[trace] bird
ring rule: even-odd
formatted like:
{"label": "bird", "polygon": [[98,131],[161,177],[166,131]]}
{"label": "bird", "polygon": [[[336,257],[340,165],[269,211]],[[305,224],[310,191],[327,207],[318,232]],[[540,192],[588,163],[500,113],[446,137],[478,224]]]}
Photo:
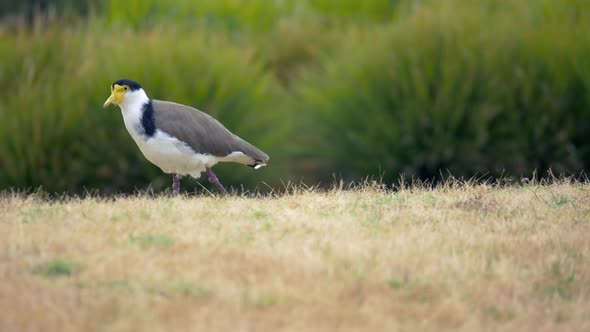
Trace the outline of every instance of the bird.
{"label": "bird", "polygon": [[164,173],[172,174],[172,186],[173,194],[180,194],[180,179],[185,176],[190,176],[196,179],[200,177],[202,172],[206,172],[209,180],[224,194],[229,194],[212,170],[213,166],[220,162],[236,162],[258,169],[267,164],[269,157],[266,153],[234,134],[213,117],[192,107],[168,101],[163,101],[149,98],[145,91],[139,83],[128,79],[120,79],[111,84],[111,94],[103,105],[103,109],[112,104],[120,108],[125,127],[147,160],[159,167]]}

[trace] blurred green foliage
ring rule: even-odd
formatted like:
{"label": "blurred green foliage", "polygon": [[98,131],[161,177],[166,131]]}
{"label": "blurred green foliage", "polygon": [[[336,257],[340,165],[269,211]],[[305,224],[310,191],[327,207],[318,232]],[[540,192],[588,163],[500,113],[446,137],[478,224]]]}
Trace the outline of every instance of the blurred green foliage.
{"label": "blurred green foliage", "polygon": [[528,175],[535,169],[542,173],[550,168],[557,172],[578,172],[590,166],[590,101],[587,96],[590,90],[590,6],[586,3],[544,1],[509,3],[493,9],[494,1],[471,2],[447,1],[421,7],[404,19],[386,26],[348,31],[343,38],[346,42],[338,56],[329,55],[321,60],[322,69],[307,71],[297,83],[297,90],[308,136],[321,143],[312,150],[307,150],[309,157],[323,164],[319,169],[333,169],[353,178],[366,174],[380,174],[387,181],[394,181],[400,173],[421,178],[432,178],[448,171],[455,176],[491,175]]}
{"label": "blurred green foliage", "polygon": [[4,23],[6,23],[6,17],[12,23],[14,18],[21,16],[24,20],[30,22],[36,18],[50,16],[56,16],[59,12],[59,15],[62,19],[67,18],[69,19],[83,15],[89,14],[100,2],[100,0],[86,0],[82,1],[78,0],[0,0],[0,18],[4,18]]}
{"label": "blurred green foliage", "polygon": [[198,1],[186,0],[164,0],[160,1],[126,0],[124,7],[118,0],[107,0],[103,6],[108,21],[135,26],[143,26],[156,22],[188,23],[196,25],[204,25],[210,28],[219,28],[241,32],[262,32],[272,30],[280,21],[290,18],[311,18],[325,22],[337,23],[343,19],[354,21],[363,21],[373,23],[377,21],[385,21],[392,17],[393,11],[400,0],[376,0],[368,1],[346,0],[233,0],[202,0]]}
{"label": "blurred green foliage", "polygon": [[[168,188],[171,180],[143,158],[124,128],[119,109],[101,109],[112,81],[125,77],[139,81],[151,97],[188,104],[214,115],[231,130],[269,153],[270,166],[255,172],[239,165],[217,165],[221,181],[229,185],[278,186],[283,181],[304,179],[310,182],[328,179],[334,174],[354,179],[369,175],[383,175],[388,183],[403,173],[423,178],[437,176],[441,170],[459,176],[508,174],[518,176],[552,168],[558,172],[580,172],[590,165],[590,8],[589,1],[526,0],[520,2],[452,0],[443,1],[263,0],[148,0],[67,2],[45,1],[45,6],[58,9],[58,15],[15,26],[0,18],[0,188],[25,188],[41,186],[48,191],[82,192],[86,188],[107,192],[130,191],[150,185],[155,189]],[[16,9],[0,1],[0,17],[30,12],[40,2],[28,1]]]}

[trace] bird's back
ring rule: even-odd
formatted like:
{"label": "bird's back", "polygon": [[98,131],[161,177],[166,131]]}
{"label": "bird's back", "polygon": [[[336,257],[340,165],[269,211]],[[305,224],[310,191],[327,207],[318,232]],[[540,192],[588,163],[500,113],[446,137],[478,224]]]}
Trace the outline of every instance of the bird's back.
{"label": "bird's back", "polygon": [[184,142],[192,148],[195,152],[203,154],[209,154],[219,157],[224,157],[236,152],[241,152],[253,159],[257,163],[266,163],[269,159],[268,155],[259,149],[232,133],[218,121],[209,115],[194,108],[180,104],[164,101],[152,100],[152,104],[154,111],[154,116],[155,126],[164,132]]}

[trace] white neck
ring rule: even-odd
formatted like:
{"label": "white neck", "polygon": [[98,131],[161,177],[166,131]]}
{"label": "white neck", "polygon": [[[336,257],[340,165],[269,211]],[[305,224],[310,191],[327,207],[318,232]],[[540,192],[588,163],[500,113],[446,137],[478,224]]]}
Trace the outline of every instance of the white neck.
{"label": "white neck", "polygon": [[140,123],[143,112],[143,105],[149,102],[149,98],[143,89],[139,89],[139,90],[127,92],[124,97],[120,105],[121,111],[124,121],[126,127],[128,131],[134,138],[137,134],[137,127]]}
{"label": "white neck", "polygon": [[141,110],[141,108],[145,103],[149,101],[149,98],[143,89],[139,89],[139,90],[127,92],[124,96],[122,101],[120,107],[123,112],[133,111],[137,109]]}

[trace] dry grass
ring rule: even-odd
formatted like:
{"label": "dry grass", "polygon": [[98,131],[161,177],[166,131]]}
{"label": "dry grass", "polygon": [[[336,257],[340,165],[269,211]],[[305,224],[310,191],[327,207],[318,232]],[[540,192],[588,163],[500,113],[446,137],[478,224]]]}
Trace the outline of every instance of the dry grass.
{"label": "dry grass", "polygon": [[352,191],[301,191],[279,197],[256,198],[236,197],[219,199],[211,197],[88,199],[53,202],[7,194],[0,202],[0,331],[302,331],[380,331],[497,330],[508,331],[590,331],[590,186],[574,182],[499,188],[486,185],[447,186],[436,189],[403,189],[392,193],[369,188]]}

